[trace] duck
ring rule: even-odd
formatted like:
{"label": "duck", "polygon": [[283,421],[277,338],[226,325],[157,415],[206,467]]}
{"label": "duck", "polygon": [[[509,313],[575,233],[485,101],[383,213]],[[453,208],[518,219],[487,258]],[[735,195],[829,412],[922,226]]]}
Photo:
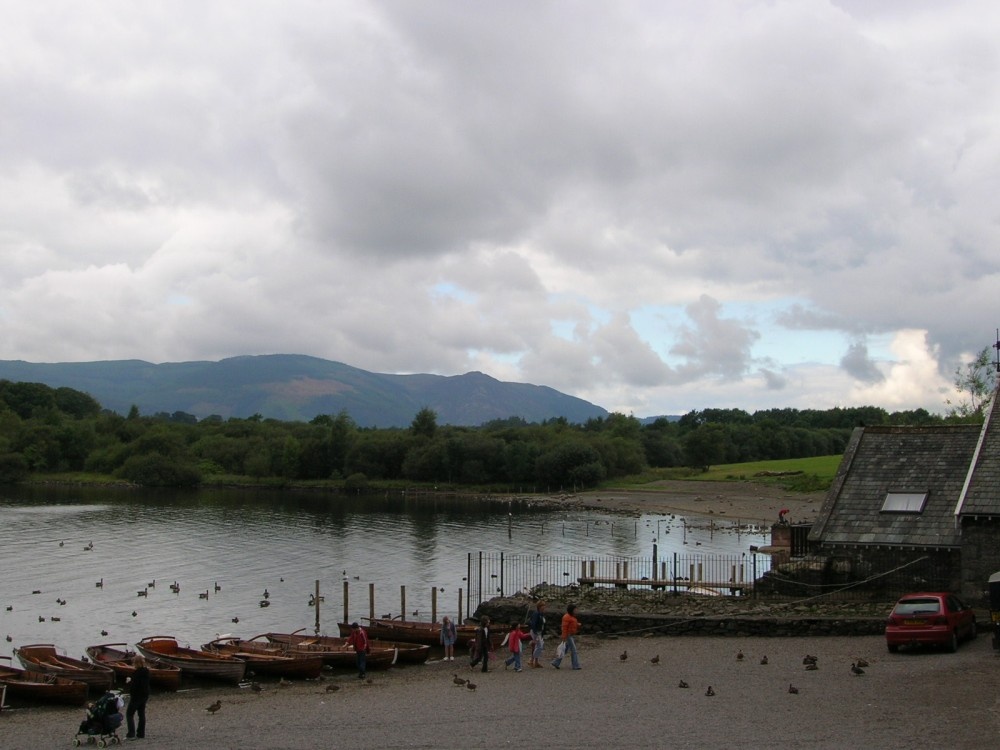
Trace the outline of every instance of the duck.
{"label": "duck", "polygon": [[788,693],[793,694],[798,694],[799,692],[798,688],[793,685],[794,684],[789,683],[788,689]]}
{"label": "duck", "polygon": [[95,582],[95,587],[99,588],[103,588],[104,582],[102,577],[99,581]]}
{"label": "duck", "polygon": [[236,624],[239,622],[239,618],[238,616],[234,616],[231,621],[232,623]]}
{"label": "duck", "polygon": [[856,665],[859,667],[866,667],[870,666],[868,661],[860,657],[856,659]]}
{"label": "duck", "polygon": [[737,654],[736,655],[736,660],[741,662],[744,658],[744,654],[742,650],[738,650]]}
{"label": "duck", "polygon": [[805,669],[807,671],[815,671],[819,669],[817,664],[815,662],[811,662],[806,664]]}
{"label": "duck", "polygon": [[715,695],[715,691],[713,690],[712,686],[708,686],[705,695],[710,697]]}
{"label": "duck", "polygon": [[325,691],[328,692],[336,692],[340,690],[340,685],[334,684],[330,684],[326,686]]}
{"label": "duck", "polygon": [[465,685],[466,688],[473,691],[477,689],[477,685],[471,682],[472,681],[467,681]]}
{"label": "duck", "polygon": [[865,674],[865,670],[860,667],[855,663],[851,663],[851,671],[854,676],[860,676]]}
{"label": "duck", "polygon": [[680,688],[684,689],[689,688],[689,684],[685,681],[684,680],[680,680],[678,686]]}
{"label": "duck", "polygon": [[208,599],[209,597],[209,592],[207,589],[206,591],[199,593],[199,598],[202,599]]}
{"label": "duck", "polygon": [[453,674],[453,683],[458,686],[463,686],[466,684],[467,680],[460,678],[457,674]]}
{"label": "duck", "polygon": [[138,616],[138,612],[135,610],[134,609],[131,613],[131,616],[134,618]]}
{"label": "duck", "polygon": [[103,629],[100,632],[102,636],[106,636],[105,637],[109,635],[109,633],[107,630]]}
{"label": "duck", "polygon": [[657,653],[657,655],[653,657],[650,659],[650,663],[655,665],[659,664],[660,660],[660,657]]}
{"label": "duck", "polygon": [[140,597],[148,597],[148,589],[145,589],[137,591],[137,596]]}
{"label": "duck", "polygon": [[628,658],[627,650],[625,650],[620,654],[619,658],[621,662],[625,662]]}
{"label": "duck", "polygon": [[218,700],[206,707],[206,711],[212,714],[218,712],[221,708],[222,704],[222,700]]}
{"label": "duck", "polygon": [[217,583],[219,582],[215,582],[214,585],[214,591],[217,592],[221,591],[221,586]]}
{"label": "duck", "polygon": [[762,665],[767,665],[768,663],[768,657],[765,655],[761,657],[760,664]]}
{"label": "duck", "polygon": [[267,600],[262,600],[258,603],[260,607],[263,608],[270,606],[270,602]]}

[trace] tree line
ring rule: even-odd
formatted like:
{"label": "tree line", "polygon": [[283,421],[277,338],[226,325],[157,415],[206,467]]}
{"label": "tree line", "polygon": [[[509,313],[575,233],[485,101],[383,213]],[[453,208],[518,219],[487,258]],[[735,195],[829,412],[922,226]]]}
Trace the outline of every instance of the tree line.
{"label": "tree line", "polygon": [[149,486],[193,486],[230,477],[272,483],[315,480],[341,481],[345,487],[363,489],[371,483],[397,481],[449,486],[499,487],[517,491],[548,491],[593,487],[602,481],[640,474],[650,468],[687,467],[698,470],[714,464],[841,454],[855,426],[889,424],[924,425],[946,421],[923,410],[889,413],[878,407],[839,408],[828,410],[772,409],[750,413],[737,409],[708,409],[690,412],[677,419],[660,418],[647,423],[617,412],[576,425],[559,418],[532,424],[516,417],[472,427],[438,425],[435,411],[421,408],[408,428],[359,428],[346,412],[317,416],[308,423],[273,420],[256,415],[246,418],[197,417],[181,412],[141,415],[135,406],[124,416],[104,409],[89,395],[72,389],[0,380],[0,482],[19,482],[34,474],[91,473]]}

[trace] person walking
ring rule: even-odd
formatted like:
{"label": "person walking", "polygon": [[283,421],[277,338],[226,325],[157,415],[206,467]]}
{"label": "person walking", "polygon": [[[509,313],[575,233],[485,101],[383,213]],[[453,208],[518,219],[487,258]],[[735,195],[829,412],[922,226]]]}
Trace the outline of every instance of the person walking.
{"label": "person walking", "polygon": [[367,656],[369,649],[369,643],[367,634],[357,621],[351,624],[351,632],[347,640],[348,644],[354,647],[356,655],[356,661],[359,673],[357,679],[364,679],[366,676],[366,666]]}
{"label": "person walking", "polygon": [[569,604],[565,613],[562,618],[561,627],[561,635],[562,641],[560,646],[564,651],[563,657],[558,655],[551,663],[554,668],[560,668],[561,662],[565,654],[569,654],[571,658],[572,669],[577,670],[581,668],[574,636],[579,630],[579,621],[575,616],[576,604]]}
{"label": "person walking", "polygon": [[474,668],[481,660],[482,664],[481,672],[485,673],[488,672],[488,665],[492,649],[492,645],[490,637],[490,621],[489,617],[483,616],[480,622],[480,626],[476,630],[474,644],[473,658],[470,663],[470,668]]}
{"label": "person walking", "polygon": [[544,631],[546,621],[544,611],[547,603],[543,600],[539,600],[536,604],[535,610],[531,613],[529,621],[529,628],[533,643],[531,658],[528,665],[532,668],[542,668],[541,661],[544,645]]}
{"label": "person walking", "polygon": [[[146,721],[145,711],[150,692],[150,674],[144,658],[141,654],[136,654],[132,661],[135,670],[127,682],[130,696],[126,713],[126,720],[127,728],[126,739],[141,739],[145,737]],[[138,724],[134,722],[138,715]]]}
{"label": "person walking", "polygon": [[444,647],[445,654],[443,660],[446,661],[454,661],[454,646],[457,640],[457,629],[455,624],[448,616],[443,617],[440,635],[440,641]]}
{"label": "person walking", "polygon": [[506,637],[506,642],[510,656],[505,660],[505,669],[513,664],[516,672],[522,672],[522,643],[531,639],[532,637],[530,633],[522,631],[519,623],[516,622],[511,624],[510,630]]}

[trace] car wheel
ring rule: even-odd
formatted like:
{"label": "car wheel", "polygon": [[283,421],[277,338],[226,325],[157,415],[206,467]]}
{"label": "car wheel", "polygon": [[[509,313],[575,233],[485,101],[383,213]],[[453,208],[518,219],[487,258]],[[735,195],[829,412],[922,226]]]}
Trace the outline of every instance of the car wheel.
{"label": "car wheel", "polygon": [[898,652],[899,648],[899,646],[895,644],[887,644],[887,648],[890,653],[894,653]]}
{"label": "car wheel", "polygon": [[957,631],[952,631],[949,639],[946,644],[946,650],[950,653],[955,653],[958,648],[958,640]]}

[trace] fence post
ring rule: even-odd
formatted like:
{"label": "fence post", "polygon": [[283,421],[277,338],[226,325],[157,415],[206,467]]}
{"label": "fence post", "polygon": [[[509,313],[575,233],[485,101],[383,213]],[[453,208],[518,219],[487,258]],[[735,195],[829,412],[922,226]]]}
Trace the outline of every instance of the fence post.
{"label": "fence post", "polygon": [[652,577],[655,581],[657,578],[657,574],[658,552],[657,544],[654,541],[653,545],[652,562]]}
{"label": "fence post", "polygon": [[754,598],[758,598],[757,583],[757,553],[752,553],[753,584],[753,594]]}
{"label": "fence post", "polygon": [[[503,550],[500,554],[500,567],[499,580],[500,596],[503,597],[504,595],[504,563],[505,559]],[[492,597],[492,591],[491,594]]]}

